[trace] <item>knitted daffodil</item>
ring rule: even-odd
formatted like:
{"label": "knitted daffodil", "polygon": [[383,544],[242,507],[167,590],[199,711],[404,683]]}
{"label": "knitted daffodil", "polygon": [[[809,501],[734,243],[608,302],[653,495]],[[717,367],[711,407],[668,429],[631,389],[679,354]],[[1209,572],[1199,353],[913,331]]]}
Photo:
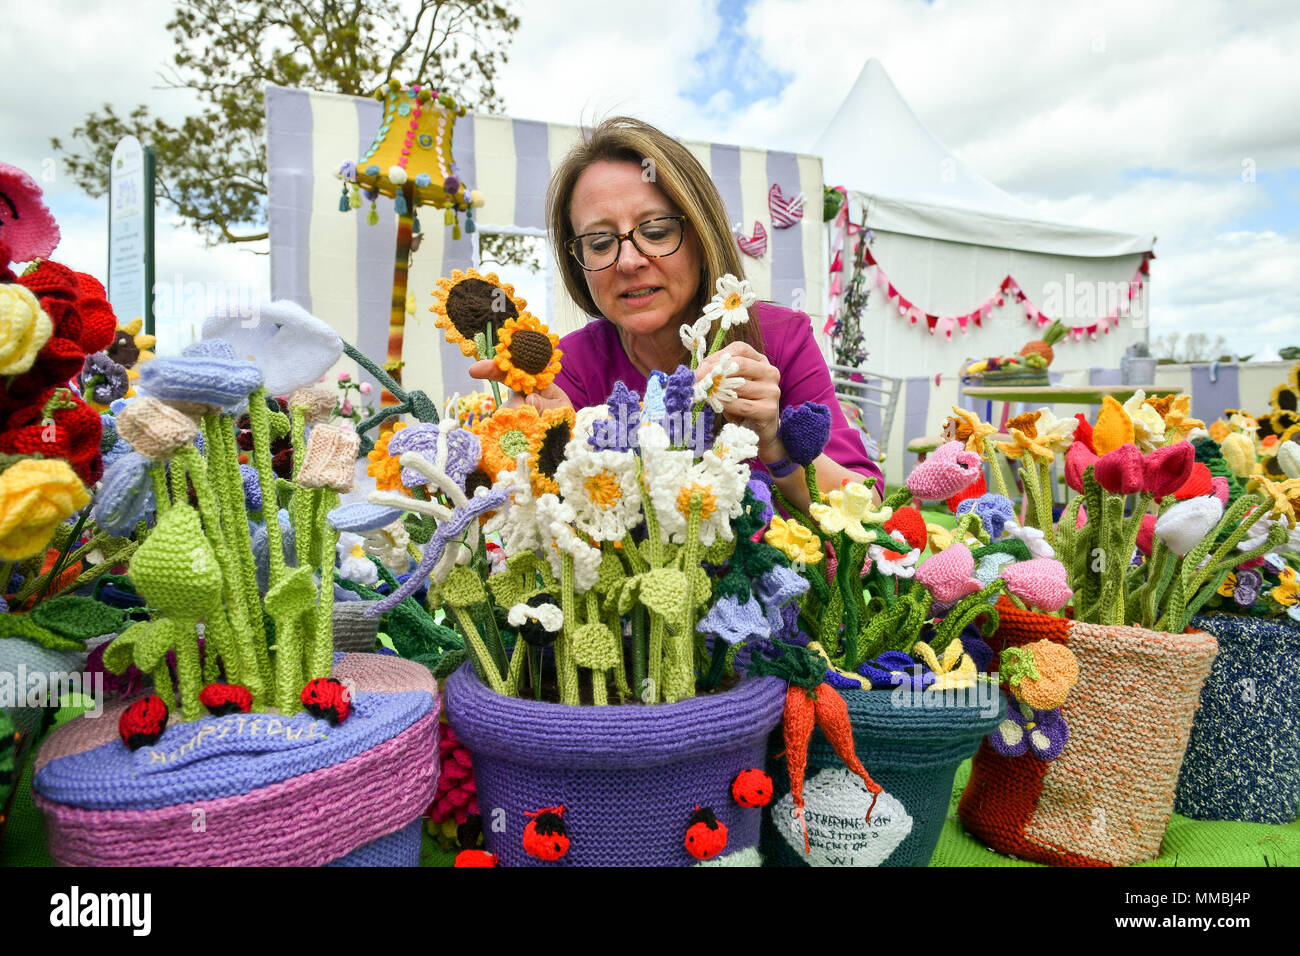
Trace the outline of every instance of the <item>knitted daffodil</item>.
{"label": "knitted daffodil", "polygon": [[1111,396],[1103,396],[1102,408],[1092,431],[1093,450],[1099,457],[1125,444],[1134,442],[1135,434],[1133,423],[1123,406]]}
{"label": "knitted daffodil", "polygon": [[1191,395],[1184,393],[1173,397],[1163,409],[1157,404],[1161,399],[1148,399],[1147,404],[1162,411],[1166,435],[1177,440],[1187,438],[1191,432],[1206,428],[1205,423],[1201,420],[1190,416]]}
{"label": "knitted daffodil", "polygon": [[920,657],[921,661],[935,674],[936,680],[932,686],[937,690],[952,689],[964,689],[974,687],[978,674],[974,660],[965,653],[960,639],[953,639],[945,649],[941,659],[927,642],[918,641],[913,645],[912,654]]}
{"label": "knitted daffodil", "polygon": [[1122,406],[1133,425],[1135,442],[1142,451],[1149,452],[1165,443],[1165,423],[1160,411],[1146,403],[1145,391],[1139,388]]}
{"label": "knitted daffodil", "polygon": [[497,367],[506,374],[505,384],[514,391],[525,394],[543,390],[550,385],[560,370],[562,354],[558,348],[559,338],[534,316],[526,311],[517,318],[507,319],[500,330],[494,361]]}
{"label": "knitted daffodil", "polygon": [[0,375],[19,375],[29,371],[37,355],[53,334],[53,323],[34,294],[22,285],[13,283],[0,285]]}
{"label": "knitted daffodil", "polygon": [[1285,519],[1289,528],[1295,528],[1297,521],[1297,511],[1300,507],[1300,479],[1292,478],[1278,482],[1263,476],[1254,476],[1247,485],[1247,490],[1261,492],[1271,498],[1270,517],[1277,516]]}
{"label": "knitted daffodil", "polygon": [[1228,434],[1220,443],[1222,456],[1234,475],[1239,478],[1248,477],[1253,474],[1256,462],[1256,452],[1253,439],[1246,433],[1234,431]]}
{"label": "knitted daffodil", "polygon": [[598,541],[620,541],[641,522],[641,506],[637,456],[631,452],[595,451],[576,439],[569,445],[566,458],[557,468],[555,478],[564,500],[574,507],[576,527]]}
{"label": "knitted daffodil", "polygon": [[1019,459],[1026,454],[1043,461],[1051,461],[1057,452],[1065,452],[1070,446],[1078,422],[1075,418],[1057,419],[1046,407],[1017,416],[1008,422],[1008,431],[1013,440],[1009,443],[997,443],[998,449],[1009,458]]}
{"label": "knitted daffodil", "polygon": [[945,421],[942,432],[945,441],[961,441],[967,450],[985,457],[985,439],[999,431],[996,427],[981,420],[974,413],[956,406],[951,406],[954,414]]}
{"label": "knitted daffodil", "polygon": [[822,559],[824,552],[820,540],[804,525],[795,520],[787,521],[779,516],[773,516],[771,524],[764,537],[765,542],[779,549],[793,562],[801,562],[805,564],[816,564]]}
{"label": "knitted daffodil", "polygon": [[883,508],[879,511],[871,511],[871,494],[864,484],[851,482],[842,490],[833,490],[827,494],[825,504],[818,503],[811,506],[810,514],[825,534],[846,533],[852,541],[863,544],[875,541],[876,533],[865,528],[863,521],[884,523],[892,516],[892,508]]}
{"label": "knitted daffodil", "polygon": [[90,495],[66,461],[59,459],[23,459],[13,464],[0,475],[0,560],[17,561],[39,554],[44,550],[59,524],[90,503]]}

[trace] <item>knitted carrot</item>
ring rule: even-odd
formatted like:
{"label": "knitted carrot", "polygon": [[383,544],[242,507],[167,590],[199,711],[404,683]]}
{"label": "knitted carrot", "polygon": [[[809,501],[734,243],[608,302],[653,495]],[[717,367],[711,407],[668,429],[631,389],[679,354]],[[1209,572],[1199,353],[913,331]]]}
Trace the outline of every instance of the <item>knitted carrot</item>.
{"label": "knitted carrot", "polygon": [[856,756],[850,719],[848,715],[847,704],[835,688],[828,684],[818,686],[814,709],[817,724],[840,758],[852,772],[863,780],[867,790],[873,795],[865,820],[869,822],[878,796],[883,788],[875,782]]}

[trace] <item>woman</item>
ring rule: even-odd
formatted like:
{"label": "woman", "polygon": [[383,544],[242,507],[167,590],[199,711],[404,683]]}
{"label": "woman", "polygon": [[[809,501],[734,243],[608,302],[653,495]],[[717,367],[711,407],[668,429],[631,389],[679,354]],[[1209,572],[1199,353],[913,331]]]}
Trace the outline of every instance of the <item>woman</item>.
{"label": "woman", "polygon": [[[684,146],[650,125],[620,116],[604,121],[570,152],[553,174],[548,193],[548,224],[553,253],[569,295],[595,320],[560,340],[564,366],[551,387],[527,398],[540,409],[566,404],[580,408],[604,403],[617,380],[643,395],[650,371],[671,372],[690,361],[679,326],[696,322],[722,275],[743,276],[743,267],[720,194],[700,164]],[[723,410],[728,420],[747,426],[759,436],[759,459],[789,502],[806,511],[811,501],[800,470],[790,462],[778,432],[781,409],[814,400],[832,409],[831,440],[815,463],[820,487],[827,491],[867,475],[882,479],[878,466],[868,458],[859,433],[845,419],[806,314],[762,302],[750,308],[751,321],[728,330],[725,348],[699,363],[697,381],[727,354],[738,364],[744,383]],[[474,363],[469,372],[477,378],[505,378],[490,360]]]}

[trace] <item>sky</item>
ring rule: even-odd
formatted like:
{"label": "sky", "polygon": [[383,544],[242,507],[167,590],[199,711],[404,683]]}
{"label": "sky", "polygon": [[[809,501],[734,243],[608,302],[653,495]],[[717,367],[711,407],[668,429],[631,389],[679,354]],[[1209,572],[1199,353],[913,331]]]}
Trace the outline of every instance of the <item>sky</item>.
{"label": "sky", "polygon": [[[1300,49],[1300,5],[1292,0],[1062,3],[1009,0],[922,3],[915,0],[657,0],[652,6],[597,0],[515,0],[521,25],[497,84],[509,116],[573,124],[620,112],[639,116],[681,137],[809,153],[869,57],[879,58],[910,107],[938,138],[982,176],[1052,219],[1157,236],[1151,296],[1152,337],[1176,331],[1226,336],[1230,351],[1263,359],[1300,340],[1300,73],[1288,55]],[[185,115],[188,94],[161,89],[160,70],[170,62],[169,0],[141,0],[129,9],[109,0],[50,0],[42,17],[10,16],[0,46],[6,69],[6,95],[0,103],[0,158],[34,173],[64,233],[55,258],[102,277],[106,268],[106,199],[90,199],[60,169],[48,139],[65,138],[87,113],[109,102],[122,112],[143,101],[171,120]],[[269,293],[269,258],[249,248],[209,247],[158,207],[157,281],[238,282],[257,296]]]}

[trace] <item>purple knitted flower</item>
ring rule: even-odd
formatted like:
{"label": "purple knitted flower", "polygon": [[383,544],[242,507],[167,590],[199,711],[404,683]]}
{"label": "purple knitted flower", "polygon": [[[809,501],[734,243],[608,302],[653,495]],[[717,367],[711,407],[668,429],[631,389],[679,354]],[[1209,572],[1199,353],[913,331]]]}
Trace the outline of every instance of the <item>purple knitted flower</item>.
{"label": "purple knitted flower", "polygon": [[1009,498],[995,493],[987,493],[977,498],[968,498],[959,503],[957,511],[958,517],[973,510],[980,520],[984,529],[993,540],[1000,538],[1008,521],[1014,520],[1015,514],[1014,504]]}
{"label": "purple knitted flower", "polygon": [[219,406],[228,411],[235,411],[246,405],[249,394],[262,384],[262,372],[256,364],[236,359],[230,346],[219,340],[209,340],[192,344],[178,357],[161,357],[142,365],[139,383],[141,391],[165,401],[180,401]]}
{"label": "purple knitted flower", "polygon": [[739,644],[752,639],[767,637],[771,631],[763,607],[752,597],[741,604],[734,596],[728,595],[717,600],[697,625],[697,630],[701,633],[730,644]]}
{"label": "purple knitted flower", "polygon": [[[1008,757],[1017,757],[1030,750],[1042,761],[1054,761],[1062,752],[1068,741],[1068,727],[1059,708],[1046,711],[1033,710],[1014,704],[1008,708],[1006,719],[988,736],[989,743],[998,753]],[[1029,710],[1029,715],[1024,714],[1024,710]]]}
{"label": "purple knitted flower", "polygon": [[[388,451],[390,457],[398,457],[405,452],[417,452],[430,462],[435,462],[442,450],[442,443],[446,443],[445,473],[463,490],[467,476],[476,468],[481,454],[481,446],[477,435],[467,429],[459,428],[444,433],[437,424],[421,423],[395,432],[390,440]],[[426,485],[429,479],[415,468],[402,468],[401,481],[408,488]]]}
{"label": "purple knitted flower", "polygon": [[788,566],[777,564],[757,579],[754,590],[766,613],[769,631],[774,632],[781,630],[784,625],[782,607],[806,592],[810,586],[809,581]]}
{"label": "purple knitted flower", "polygon": [[241,475],[246,509],[250,511],[260,511],[263,503],[259,472],[250,464],[240,464],[239,468]]}
{"label": "purple knitted flower", "polygon": [[101,352],[86,355],[80,379],[83,394],[88,392],[95,402],[106,405],[124,396],[130,387],[126,369]]}
{"label": "purple knitted flower", "polygon": [[128,451],[122,455],[105,471],[92,508],[92,516],[99,527],[112,535],[125,536],[129,534],[153,504],[150,470],[153,462],[136,452]]}
{"label": "purple knitted flower", "polygon": [[783,409],[780,416],[779,435],[791,459],[801,465],[806,466],[812,463],[822,452],[829,439],[831,430],[831,412],[827,406],[816,402],[806,402],[800,405]]}
{"label": "purple knitted flower", "polygon": [[912,659],[908,654],[900,651],[887,651],[871,661],[865,662],[857,668],[857,673],[867,678],[875,688],[897,687],[902,686],[911,689],[924,689],[935,682],[936,676],[921,663]]}
{"label": "purple knitted flower", "polygon": [[1252,607],[1258,600],[1259,592],[1264,582],[1264,578],[1258,571],[1250,569],[1236,571],[1233,593],[1234,602],[1240,607],[1245,608]]}
{"label": "purple knitted flower", "polygon": [[760,516],[762,526],[770,523],[774,513],[772,501],[772,480],[766,472],[752,472],[747,487],[762,508]]}
{"label": "purple knitted flower", "polygon": [[607,401],[609,413],[607,418],[594,422],[588,443],[593,449],[625,452],[637,449],[639,445],[638,431],[642,413],[639,393],[629,389],[623,381],[617,381]]}
{"label": "purple knitted flower", "polygon": [[691,426],[691,410],[693,399],[695,380],[694,372],[685,366],[680,366],[668,378],[664,388],[665,423],[672,445],[677,446],[685,444],[687,440],[686,430]]}

